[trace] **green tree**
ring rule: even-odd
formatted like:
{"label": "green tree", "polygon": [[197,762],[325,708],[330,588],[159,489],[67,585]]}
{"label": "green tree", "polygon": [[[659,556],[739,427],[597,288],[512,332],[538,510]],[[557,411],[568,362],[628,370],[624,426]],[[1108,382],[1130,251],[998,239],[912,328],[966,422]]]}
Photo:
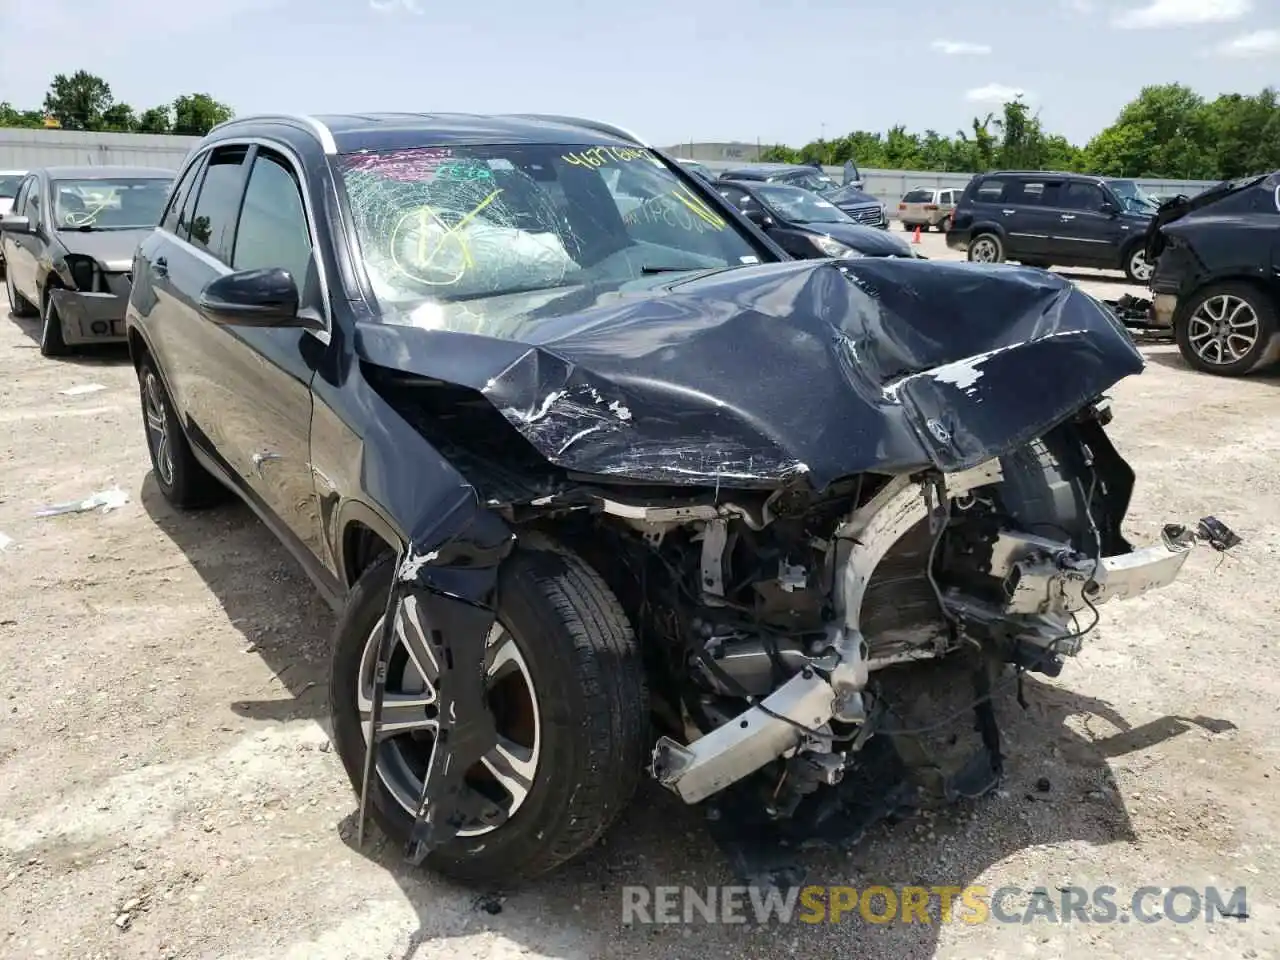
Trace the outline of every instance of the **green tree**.
{"label": "green tree", "polygon": [[44,99],[44,112],[56,120],[64,130],[100,130],[104,114],[113,106],[112,92],[106,81],[83,70],[70,75],[56,74]]}
{"label": "green tree", "polygon": [[146,109],[137,119],[136,132],[151,134],[169,134],[172,128],[171,109],[168,105],[163,105]]}
{"label": "green tree", "polygon": [[24,111],[16,108],[8,101],[0,101],[0,128],[41,128],[45,127],[44,116],[41,111],[31,110]]}
{"label": "green tree", "polygon": [[137,123],[132,106],[121,103],[116,103],[104,111],[98,129],[106,131],[121,132],[135,132]]}
{"label": "green tree", "polygon": [[204,136],[212,127],[231,119],[234,115],[230,107],[215,100],[206,93],[198,93],[178,97],[172,104],[174,118],[172,130],[174,134],[193,136]]}

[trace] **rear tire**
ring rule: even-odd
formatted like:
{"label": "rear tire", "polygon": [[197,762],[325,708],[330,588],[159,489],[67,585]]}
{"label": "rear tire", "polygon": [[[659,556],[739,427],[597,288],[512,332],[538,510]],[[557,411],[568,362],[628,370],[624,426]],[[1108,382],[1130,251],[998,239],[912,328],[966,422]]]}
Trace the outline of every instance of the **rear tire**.
{"label": "rear tire", "polygon": [[1189,365],[1198,371],[1219,376],[1238,377],[1270,365],[1280,353],[1280,323],[1277,316],[1277,304],[1265,293],[1249,283],[1225,282],[1208,286],[1196,294],[1178,314],[1174,322],[1175,338],[1180,352]]}
{"label": "rear tire", "polygon": [[1151,265],[1146,261],[1144,246],[1140,243],[1134,243],[1123,254],[1122,268],[1127,279],[1132,283],[1146,286],[1148,284],[1154,271]]}
{"label": "rear tire", "polygon": [[173,506],[183,510],[195,509],[212,505],[225,500],[229,491],[195,457],[177,416],[172,402],[151,357],[145,354],[137,367],[144,429],[156,483],[165,499]]}
{"label": "rear tire", "polygon": [[[650,743],[648,697],[639,647],[619,602],[596,572],[575,554],[551,542],[525,536],[499,572],[498,624],[510,637],[526,669],[538,721],[536,761],[527,791],[506,822],[475,835],[456,837],[428,855],[425,865],[442,875],[468,883],[505,886],[546,873],[595,844],[630,801],[641,776]],[[330,701],[335,743],[354,790],[360,792],[366,744],[359,706],[369,645],[384,614],[394,570],[394,558],[384,555],[357,580],[334,637]],[[381,752],[410,733],[382,740],[369,802],[371,817],[395,843],[403,845],[411,834],[414,817],[388,785],[397,774],[396,756]],[[406,750],[432,750],[429,737],[396,747],[404,770]]]}
{"label": "rear tire", "polygon": [[972,262],[991,263],[999,263],[1004,261],[1005,255],[1003,245],[999,237],[992,233],[984,232],[976,235],[969,242],[967,250],[967,259]]}
{"label": "rear tire", "polygon": [[6,288],[11,315],[22,318],[37,316],[38,312],[33,305],[22,296],[17,290],[9,269],[6,263],[5,270]]}

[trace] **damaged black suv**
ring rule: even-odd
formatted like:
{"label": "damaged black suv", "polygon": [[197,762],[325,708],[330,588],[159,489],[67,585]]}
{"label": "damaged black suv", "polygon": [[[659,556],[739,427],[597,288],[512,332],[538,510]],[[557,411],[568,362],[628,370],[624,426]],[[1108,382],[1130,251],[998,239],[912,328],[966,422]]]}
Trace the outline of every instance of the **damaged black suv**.
{"label": "damaged black suv", "polygon": [[1144,366],[1129,338],[1098,302],[1044,271],[894,258],[792,260],[697,176],[624,130],[560,116],[389,115],[239,118],[207,134],[186,160],[161,223],[138,249],[126,323],[155,481],[173,505],[196,508],[232,490],[282,539],[338,612],[330,690],[334,742],[366,812],[418,862],[463,879],[495,883],[541,874],[598,841],[648,772],[682,801],[716,809],[723,843],[857,835],[882,796],[901,807],[937,784],[949,798],[988,790],[1000,776],[999,735],[989,697],[930,722],[982,733],[970,756],[942,781],[922,766],[893,683],[902,663],[956,664],[980,691],[1011,664],[1054,674],[1082,642],[1075,615],[1173,581],[1192,543],[1182,532],[1136,552],[1120,533],[1135,477],[1106,437],[1103,391]]}

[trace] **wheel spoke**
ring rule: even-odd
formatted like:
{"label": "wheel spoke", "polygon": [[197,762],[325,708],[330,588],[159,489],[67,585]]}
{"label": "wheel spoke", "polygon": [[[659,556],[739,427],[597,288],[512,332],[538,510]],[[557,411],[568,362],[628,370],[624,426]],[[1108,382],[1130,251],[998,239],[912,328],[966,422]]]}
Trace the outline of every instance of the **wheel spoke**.
{"label": "wheel spoke", "polygon": [[[380,718],[379,740],[415,731],[438,730],[438,721],[435,716],[435,695],[395,693],[387,692],[384,696]],[[370,724],[372,709],[371,696],[362,692],[358,706],[367,741],[370,735]]]}
{"label": "wheel spoke", "polygon": [[440,675],[439,666],[428,642],[416,596],[410,594],[405,598],[396,614],[395,627],[395,636],[404,647],[412,664],[434,699],[435,693],[435,685]]}
{"label": "wheel spoke", "polygon": [[524,747],[507,738],[499,736],[495,747],[480,760],[488,770],[511,795],[513,799],[513,806],[523,802],[531,787],[537,759],[535,751],[531,748]]}

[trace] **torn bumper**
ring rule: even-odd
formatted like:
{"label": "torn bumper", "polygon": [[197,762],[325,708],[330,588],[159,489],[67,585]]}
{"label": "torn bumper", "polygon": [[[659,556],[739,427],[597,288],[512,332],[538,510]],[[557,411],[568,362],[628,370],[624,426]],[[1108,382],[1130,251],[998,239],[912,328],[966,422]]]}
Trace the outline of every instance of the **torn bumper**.
{"label": "torn bumper", "polygon": [[1177,296],[1173,294],[1156,294],[1153,298],[1150,316],[1152,324],[1157,327],[1172,328],[1173,320],[1177,307]]}
{"label": "torn bumper", "polygon": [[105,342],[124,342],[126,338],[124,324],[127,296],[112,292],[85,292],[62,289],[54,289],[50,295],[62,324],[63,338],[68,345]]}
{"label": "torn bumper", "polygon": [[1034,537],[1002,535],[995,548],[1002,556],[1008,600],[1003,613],[1014,615],[1069,616],[1110,601],[1130,599],[1171,584],[1177,577],[1190,552],[1190,544],[1164,542],[1128,553],[1094,560],[1082,558],[1060,544]]}
{"label": "torn bumper", "polygon": [[[667,736],[657,742],[652,759],[653,777],[688,803],[697,803],[745,778],[772,761],[800,750],[822,752],[831,739],[832,722],[866,727],[871,717],[864,695],[873,667],[863,633],[863,602],[874,571],[897,541],[922,521],[930,519],[944,498],[953,499],[1003,479],[1001,463],[994,459],[973,468],[923,480],[897,477],[839,526],[836,539],[845,546],[837,565],[839,587],[835,598],[842,622],[830,635],[826,648],[766,699],[686,746]],[[1086,556],[1069,543],[1016,532],[1002,532],[991,547],[990,574],[1003,583],[1004,603],[981,601],[957,592],[938,595],[961,630],[972,636],[1007,637],[1016,642],[1007,655],[1019,655],[1022,644],[1038,652],[1032,670],[1079,652],[1081,632],[1070,627],[1073,615],[1111,601],[1130,599],[1175,581],[1195,540],[1166,535],[1160,544],[1109,557]]]}

